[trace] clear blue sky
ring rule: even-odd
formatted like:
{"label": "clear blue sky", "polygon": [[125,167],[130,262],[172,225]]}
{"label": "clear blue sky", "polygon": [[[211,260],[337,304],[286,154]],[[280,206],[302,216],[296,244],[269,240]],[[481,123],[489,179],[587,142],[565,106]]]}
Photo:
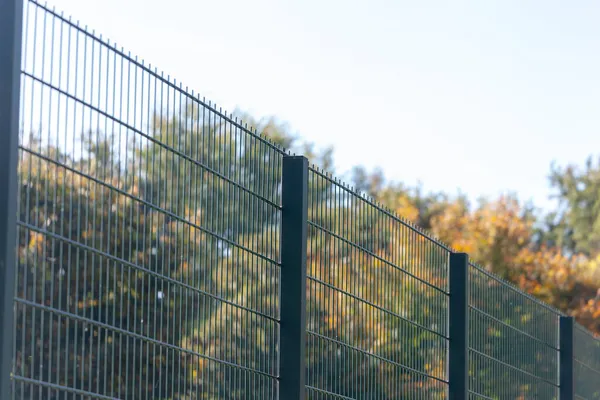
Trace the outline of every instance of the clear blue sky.
{"label": "clear blue sky", "polygon": [[149,0],[52,0],[52,4],[190,87],[230,111],[238,107],[258,117],[273,115],[289,123],[293,131],[320,146],[334,145],[338,173],[342,173],[354,165],[380,166],[388,178],[410,184],[422,181],[426,190],[462,191],[473,197],[515,191],[522,200],[533,199],[538,206],[547,206],[549,168],[551,161],[583,163],[589,154],[600,155],[600,1],[413,1],[221,0],[217,1]]}

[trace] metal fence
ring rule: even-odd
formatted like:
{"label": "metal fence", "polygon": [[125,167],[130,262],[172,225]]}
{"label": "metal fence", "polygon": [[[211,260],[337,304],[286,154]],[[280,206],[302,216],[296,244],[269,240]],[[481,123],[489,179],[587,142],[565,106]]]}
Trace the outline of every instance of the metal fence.
{"label": "metal fence", "polygon": [[559,399],[559,325],[560,313],[490,274],[478,266],[471,264],[469,268],[470,284],[469,318],[470,322],[469,333],[470,392],[473,399]]}
{"label": "metal fence", "polygon": [[574,386],[574,399],[600,399],[600,341],[592,336],[588,331],[575,324],[573,331],[574,346],[573,353],[573,366],[575,381]]}
{"label": "metal fence", "polygon": [[466,399],[599,399],[600,392],[600,342],[570,319],[477,266],[360,193],[264,137],[150,65],[37,1],[0,0],[0,163],[0,251],[3,281],[0,386],[1,398],[28,399]]}
{"label": "metal fence", "polygon": [[307,398],[331,398],[370,399],[415,398],[442,399],[448,396],[447,374],[448,314],[448,250],[372,202],[318,169],[311,168],[309,173],[308,264],[307,292],[308,296],[307,341],[308,345]]}

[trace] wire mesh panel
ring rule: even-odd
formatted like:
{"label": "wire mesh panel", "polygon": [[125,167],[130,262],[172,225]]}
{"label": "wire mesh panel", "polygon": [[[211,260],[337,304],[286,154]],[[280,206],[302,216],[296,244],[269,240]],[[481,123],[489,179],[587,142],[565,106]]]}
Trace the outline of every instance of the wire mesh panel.
{"label": "wire mesh panel", "polygon": [[470,394],[472,399],[558,399],[558,326],[560,314],[544,304],[521,292],[512,286],[475,265],[470,265],[470,274],[469,346]]}
{"label": "wire mesh panel", "polygon": [[315,168],[309,169],[309,214],[307,326],[307,398],[312,399],[442,399],[447,397],[447,333],[448,301],[447,284],[449,252],[391,214]]}
{"label": "wire mesh panel", "polygon": [[575,396],[577,399],[588,400],[600,399],[600,339],[593,337],[587,330],[575,323],[574,330],[574,365],[575,387]]}
{"label": "wire mesh panel", "polygon": [[[278,399],[280,322],[282,148],[137,58],[36,1],[26,0],[24,10],[18,174],[18,253],[16,269],[13,399]],[[448,285],[449,249],[334,178],[313,167],[309,169],[308,192],[306,394],[308,399],[443,399],[448,397],[449,290]],[[558,399],[559,313],[475,265],[470,265],[469,352],[470,397],[474,399]],[[576,325],[574,342],[576,395],[581,399],[600,399],[600,341]]]}
{"label": "wire mesh panel", "polygon": [[21,93],[21,133],[19,145],[18,248],[15,325],[14,398],[57,399],[93,398],[104,399],[276,399],[278,319],[280,184],[283,151],[167,77],[75,23],[35,1],[25,1]]}

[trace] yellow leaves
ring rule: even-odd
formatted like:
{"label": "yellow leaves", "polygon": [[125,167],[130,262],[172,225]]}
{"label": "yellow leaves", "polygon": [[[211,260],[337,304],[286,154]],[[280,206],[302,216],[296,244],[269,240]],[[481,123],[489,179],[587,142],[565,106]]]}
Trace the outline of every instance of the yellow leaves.
{"label": "yellow leaves", "polygon": [[458,242],[454,242],[452,246],[455,250],[459,252],[472,253],[474,248],[472,243],[469,243],[465,241],[456,241]]}
{"label": "yellow leaves", "polygon": [[90,307],[94,307],[98,305],[99,303],[97,299],[90,299],[86,300],[77,302],[77,305],[79,309],[87,308]]}
{"label": "yellow leaves", "polygon": [[419,210],[415,206],[410,203],[409,199],[405,196],[400,196],[396,201],[395,205],[394,210],[397,214],[411,221],[416,221],[419,216]]}
{"label": "yellow leaves", "polygon": [[43,242],[44,236],[40,233],[35,232],[31,231],[30,233],[29,250],[34,251],[41,251],[43,247]]}
{"label": "yellow leaves", "polygon": [[339,319],[338,317],[332,314],[329,314],[325,319],[326,325],[327,325],[329,329],[335,329],[338,327],[339,323],[338,321]]}
{"label": "yellow leaves", "polygon": [[189,266],[188,262],[186,261],[182,261],[180,264],[181,271],[185,272],[186,271],[188,270]]}

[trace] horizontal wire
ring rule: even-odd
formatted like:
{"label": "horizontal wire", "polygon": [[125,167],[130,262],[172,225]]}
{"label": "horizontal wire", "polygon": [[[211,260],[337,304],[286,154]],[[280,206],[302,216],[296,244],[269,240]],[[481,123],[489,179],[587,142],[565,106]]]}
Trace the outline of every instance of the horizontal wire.
{"label": "horizontal wire", "polygon": [[37,77],[26,71],[22,71],[22,74],[35,81],[71,99],[109,119],[121,126],[125,128],[170,152],[216,176],[247,193],[259,199],[265,203],[277,209],[281,209],[281,206],[249,189],[225,176],[212,168],[207,166],[182,152],[169,146],[157,139],[126,123],[106,112],[53,85]]}
{"label": "horizontal wire", "polygon": [[488,400],[495,400],[494,398],[483,395],[478,393],[471,390],[469,390],[468,393],[479,398],[485,399]]}
{"label": "horizontal wire", "polygon": [[222,241],[273,264],[280,266],[280,262],[272,259],[267,256],[257,252],[238,243],[222,236],[190,221],[176,214],[162,208],[152,203],[135,196],[125,191],[87,174],[50,158],[30,149],[20,146],[18,148],[55,165],[63,168],[75,174],[92,181],[146,206],[155,210],[176,220],[201,231],[213,237]]}
{"label": "horizontal wire", "polygon": [[393,316],[406,322],[418,328],[426,331],[446,340],[450,338],[442,334],[442,333],[435,331],[420,324],[396,313],[355,295],[340,289],[332,285],[317,278],[311,276],[307,276],[307,279],[313,281],[329,288],[345,295],[370,306],[379,310],[390,316]]}
{"label": "horizontal wire", "polygon": [[519,289],[517,287],[492,273],[485,270],[476,265],[477,264],[470,263],[470,266],[480,272],[499,283],[510,290],[540,306],[551,312],[556,316],[563,316],[564,314],[550,306],[532,296],[527,293],[523,292]]}
{"label": "horizontal wire", "polygon": [[600,370],[598,370],[588,365],[587,363],[576,358],[573,360],[588,370],[596,374],[600,379]]}
{"label": "horizontal wire", "polygon": [[29,378],[18,375],[12,375],[12,379],[23,383],[27,383],[32,385],[44,387],[64,392],[76,394],[84,396],[87,398],[92,398],[102,400],[121,400],[118,398],[112,397],[99,394],[88,391],[78,389],[48,382]]}
{"label": "horizontal wire", "polygon": [[575,323],[574,326],[577,331],[584,334],[594,341],[597,345],[599,350],[600,350],[600,337],[598,337],[592,333],[588,330],[577,323]]}
{"label": "horizontal wire", "polygon": [[[195,96],[186,92],[179,86],[155,72],[114,46],[68,20],[36,0],[28,1],[50,14],[69,26],[94,40],[148,74],[209,111],[280,154],[286,154],[284,150],[270,141],[258,135]],[[19,226],[82,249],[188,290],[274,322],[279,323],[277,318],[238,304],[215,295],[95,248],[33,225],[18,221]],[[227,177],[223,174],[124,122],[79,98],[27,72],[22,71],[23,76],[38,82],[75,101],[143,137],[171,153],[193,164],[279,211],[283,208],[278,204]],[[135,338],[162,346],[247,372],[278,380],[278,377],[265,372],[192,351],[117,327],[21,298],[15,296],[15,302],[120,333]],[[270,263],[281,267],[281,263],[187,220],[152,203],[132,195],[123,190],[27,148],[19,146],[20,149],[129,198],[187,225]],[[350,189],[339,184],[339,182],[320,172],[310,168],[310,170],[373,207],[379,212],[400,223],[445,251],[451,252],[452,249],[373,202]],[[308,224],[354,247],[426,285],[448,296],[448,292],[412,274],[401,267],[378,256],[369,250],[309,220]],[[450,338],[353,294],[313,277],[306,278],[352,298],[446,340]],[[94,398],[112,400],[116,398],[25,377],[15,374],[12,378],[16,381]],[[448,382],[414,369],[332,338],[307,330],[307,333],[407,370],[447,384]],[[476,265],[471,264],[475,269],[521,296],[557,315],[563,314],[513,285]],[[470,305],[470,309],[554,350],[559,351],[557,347],[496,318],[474,306]],[[558,385],[472,348],[471,352],[558,388]],[[353,400],[352,398],[332,393],[306,384],[306,389],[342,399]],[[578,359],[573,360],[596,374],[600,372]],[[486,399],[492,398],[470,391],[473,396]],[[581,331],[591,335],[588,331],[582,328]]]}
{"label": "horizontal wire", "polygon": [[314,222],[309,220],[308,223],[309,225],[326,233],[367,254],[375,258],[385,264],[392,267],[408,276],[445,295],[449,297],[449,293],[438,287],[430,283],[423,279],[418,277],[405,269],[377,255],[373,252],[349,240]]}
{"label": "horizontal wire", "polygon": [[119,264],[130,267],[139,271],[160,279],[161,281],[170,283],[192,291],[198,294],[203,295],[232,306],[236,308],[256,315],[268,320],[279,323],[279,319],[256,310],[251,309],[200,289],[167,276],[138,265],[105,252],[57,234],[21,221],[17,221],[17,225],[66,243],[109,259]]}
{"label": "horizontal wire", "polygon": [[378,205],[372,201],[349,189],[345,187],[340,185],[337,181],[323,173],[318,171],[311,167],[308,169],[333,184],[339,187],[352,194],[369,205],[375,208],[380,212],[413,231],[437,246],[449,252],[453,252],[451,248],[437,240],[431,236],[423,232],[418,229],[387,210],[383,209]]}
{"label": "horizontal wire", "polygon": [[494,357],[490,356],[475,349],[469,347],[469,351],[473,353],[483,357],[489,360],[502,365],[508,368],[512,369],[530,377],[536,380],[544,382],[555,387],[559,387],[558,383],[554,383],[550,381],[545,378],[540,377],[532,373],[519,368],[512,365],[503,361],[499,360]]}
{"label": "horizontal wire", "polygon": [[548,343],[530,334],[503,321],[499,320],[499,319],[472,305],[469,305],[469,308],[486,317],[525,336],[553,350],[557,351],[561,350],[557,347],[555,347]]}
{"label": "horizontal wire", "polygon": [[307,385],[305,385],[305,388],[309,390],[317,392],[328,396],[332,396],[339,399],[346,400],[356,400],[356,399],[349,397],[341,395],[322,389],[313,386]]}
{"label": "horizontal wire", "polygon": [[177,91],[181,95],[201,105],[229,123],[235,126],[254,138],[281,154],[287,154],[283,149],[260,136],[249,130],[240,123],[229,117],[210,105],[201,100],[197,97],[190,94],[155,72],[127,54],[94,35],[51,9],[35,0],[27,0],[31,3],[42,9],[81,33],[104,46],[139,68],[153,76],[153,77]]}
{"label": "horizontal wire", "polygon": [[277,377],[269,373],[223,360],[190,350],[168,343],[155,339],[104,323],[74,314],[66,311],[60,310],[24,299],[15,296],[15,301],[22,304],[68,318],[72,319],[102,328],[153,344],[161,347],[166,348],[202,358],[214,362],[231,367],[243,370],[254,374],[264,376],[273,379],[277,379]]}
{"label": "horizontal wire", "polygon": [[363,354],[377,359],[384,362],[405,370],[425,377],[436,381],[441,383],[448,384],[448,381],[441,378],[430,375],[426,373],[405,365],[378,355],[348,344],[339,340],[328,337],[310,330],[307,330],[307,333],[317,337],[321,339],[329,341]]}

